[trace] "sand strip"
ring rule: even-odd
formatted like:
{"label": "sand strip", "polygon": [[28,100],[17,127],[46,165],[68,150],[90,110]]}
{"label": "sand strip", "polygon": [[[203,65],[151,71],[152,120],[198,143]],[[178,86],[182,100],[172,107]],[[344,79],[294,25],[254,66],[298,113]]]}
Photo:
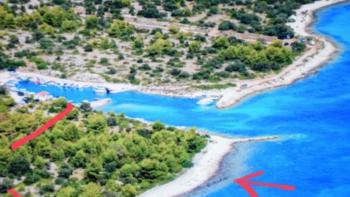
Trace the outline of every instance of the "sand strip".
{"label": "sand strip", "polygon": [[140,195],[140,197],[153,197],[157,196],[168,197],[178,196],[185,193],[189,192],[195,189],[203,184],[215,175],[219,169],[222,161],[225,156],[232,150],[234,144],[238,143],[249,142],[266,141],[277,140],[278,138],[274,136],[261,137],[241,138],[227,138],[215,135],[211,135],[210,140],[206,147],[199,153],[194,157],[193,162],[194,165],[174,180],[170,182],[153,188]]}

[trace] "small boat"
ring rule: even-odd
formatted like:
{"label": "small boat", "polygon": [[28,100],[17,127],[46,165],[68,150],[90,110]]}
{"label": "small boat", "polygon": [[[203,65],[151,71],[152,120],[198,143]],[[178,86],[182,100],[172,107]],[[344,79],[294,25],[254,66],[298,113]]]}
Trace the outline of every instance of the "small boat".
{"label": "small boat", "polygon": [[45,84],[52,86],[58,85],[54,82],[50,81],[49,81]]}
{"label": "small boat", "polygon": [[105,94],[106,92],[106,88],[102,87],[96,87],[95,89],[94,87],[94,91],[97,93],[101,94]]}
{"label": "small boat", "polygon": [[197,103],[199,105],[208,105],[213,103],[214,102],[214,98],[210,97],[208,97],[200,99]]}

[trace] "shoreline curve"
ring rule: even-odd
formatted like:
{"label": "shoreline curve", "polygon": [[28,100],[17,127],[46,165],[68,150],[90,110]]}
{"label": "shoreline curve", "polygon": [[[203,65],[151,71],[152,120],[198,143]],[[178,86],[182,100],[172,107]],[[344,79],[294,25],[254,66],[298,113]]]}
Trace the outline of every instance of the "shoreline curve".
{"label": "shoreline curve", "polygon": [[[237,85],[231,88],[211,90],[196,90],[185,85],[159,86],[155,85],[149,86],[136,85],[125,83],[91,82],[85,81],[79,81],[72,79],[62,79],[38,72],[34,73],[21,68],[17,70],[17,77],[30,78],[34,81],[40,80],[44,82],[54,82],[59,85],[64,84],[75,87],[104,87],[109,89],[111,93],[116,93],[130,91],[136,91],[142,93],[164,96],[201,99],[199,98],[210,99],[216,102],[216,107],[222,109],[232,107],[248,97],[277,88],[290,85],[313,74],[320,68],[337,56],[342,49],[335,41],[328,37],[317,33],[311,28],[316,20],[315,12],[330,6],[347,2],[348,0],[320,0],[313,3],[304,5],[297,10],[295,15],[290,17],[296,21],[287,24],[294,30],[297,36],[310,37],[314,38],[316,44],[310,47],[304,54],[300,56],[290,65],[283,69],[277,74],[268,75],[264,77],[251,80],[232,81]],[[0,72],[0,82],[4,83],[15,78],[7,72]]]}
{"label": "shoreline curve", "polygon": [[[334,41],[327,37],[316,33],[310,28],[316,20],[315,13],[321,9],[338,4],[346,2],[348,0],[321,0],[313,3],[305,5],[296,11],[295,22],[289,24],[298,35],[315,37],[319,41],[318,43],[320,48],[316,48],[312,51],[308,51],[300,57],[292,64],[287,67],[280,73],[273,77],[251,81],[247,89],[241,90],[238,88],[231,88],[223,90],[192,92],[184,94],[173,94],[172,91],[178,91],[175,86],[170,93],[161,88],[151,88],[136,86],[128,84],[117,84],[105,83],[99,84],[91,82],[79,82],[71,80],[63,80],[34,73],[19,72],[20,76],[39,78],[48,81],[52,81],[64,83],[69,83],[73,85],[80,86],[88,85],[93,87],[100,86],[104,86],[109,88],[114,92],[130,91],[133,90],[148,93],[169,96],[180,96],[194,98],[201,96],[222,96],[217,105],[218,108],[225,108],[230,107],[240,102],[244,99],[255,94],[283,86],[286,86],[306,77],[313,73],[327,62],[331,61],[340,51],[339,46]],[[228,153],[232,151],[235,139],[220,139],[223,137],[219,137],[209,134],[214,139],[216,139],[217,143],[222,143],[220,153],[215,152],[215,145],[208,144],[203,151],[195,156],[194,166],[203,170],[199,170],[200,174],[207,173],[199,179],[187,179],[192,176],[186,175],[186,173],[197,173],[191,168],[189,169],[172,181],[163,185],[151,189],[142,194],[141,197],[152,196],[163,196],[154,192],[160,192],[165,191],[161,187],[169,188],[168,184],[172,186],[172,190],[166,190],[168,197],[170,191],[178,192],[178,194],[170,194],[170,196],[177,196],[191,191],[199,187],[206,182],[217,173],[223,160]],[[201,168],[205,163],[205,158],[209,158],[213,155],[215,157],[209,165],[210,169],[206,168]],[[4,72],[0,74],[0,81],[7,79],[11,79],[8,74]],[[184,188],[181,190],[178,180],[183,181]],[[194,180],[195,184],[190,185],[188,181]],[[209,151],[214,151],[214,155],[208,154]],[[186,185],[192,186],[185,189]],[[290,78],[287,79],[286,73]],[[274,83],[270,83],[272,80]],[[306,63],[310,66],[305,65]],[[185,178],[180,178],[184,176]]]}
{"label": "shoreline curve", "polygon": [[231,138],[223,137],[216,135],[210,135],[210,138],[205,148],[193,158],[193,167],[187,169],[178,176],[173,180],[167,183],[153,187],[138,196],[141,197],[168,196],[166,197],[180,196],[190,192],[200,187],[204,184],[210,179],[216,175],[220,168],[223,160],[232,150],[237,143],[246,143],[255,142],[270,141],[274,141],[280,138],[276,136],[249,137]]}
{"label": "shoreline curve", "polygon": [[295,20],[295,21],[288,24],[298,36],[311,37],[316,40],[316,45],[312,47],[299,57],[290,65],[283,69],[279,74],[260,80],[251,81],[247,88],[242,90],[233,87],[229,92],[223,95],[217,103],[217,107],[221,109],[231,107],[239,103],[243,100],[256,94],[277,88],[288,86],[313,74],[320,68],[324,66],[338,55],[341,50],[340,46],[333,40],[324,35],[322,35],[316,32],[311,28],[314,24],[317,18],[316,13],[320,10],[339,4],[345,3],[349,0],[322,0],[301,6],[291,18]]}

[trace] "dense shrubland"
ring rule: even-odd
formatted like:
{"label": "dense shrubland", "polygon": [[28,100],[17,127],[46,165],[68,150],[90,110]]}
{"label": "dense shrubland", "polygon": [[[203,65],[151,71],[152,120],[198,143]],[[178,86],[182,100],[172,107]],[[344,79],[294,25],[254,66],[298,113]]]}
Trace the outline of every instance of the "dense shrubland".
{"label": "dense shrubland", "polygon": [[142,11],[138,14],[145,17],[154,18],[161,18],[167,15],[163,12],[156,8],[160,6],[162,10],[170,12],[171,16],[176,17],[183,17],[186,22],[186,17],[193,16],[201,13],[205,13],[209,16],[220,13],[221,7],[224,7],[225,12],[233,19],[237,20],[243,25],[237,26],[231,26],[231,29],[240,32],[246,31],[260,33],[281,38],[293,37],[294,35],[293,31],[285,25],[288,21],[288,18],[293,14],[295,9],[299,8],[301,5],[313,2],[315,0],[291,0],[287,1],[283,0],[251,0],[247,1],[239,0],[197,0],[193,1],[179,0],[162,1],[154,0],[138,0],[143,7]]}
{"label": "dense shrubland", "polygon": [[[1,87],[0,94],[0,177],[4,178],[0,187],[0,193],[6,193],[7,188],[14,187],[19,191],[28,194],[25,196],[52,195],[65,197],[74,196],[134,196],[156,184],[162,183],[171,180],[183,169],[192,166],[191,160],[194,154],[199,152],[206,144],[207,138],[199,135],[192,129],[185,131],[172,127],[167,127],[159,122],[149,125],[126,118],[123,114],[117,115],[112,113],[106,114],[99,112],[92,111],[88,104],[83,104],[75,109],[62,121],[57,124],[42,135],[14,152],[10,148],[11,142],[32,132],[46,121],[65,107],[65,100],[59,99],[52,102],[43,104],[31,103],[25,106],[16,106],[11,98],[7,96],[5,90]],[[34,189],[35,193],[26,192],[29,187]],[[14,185],[14,180],[20,180],[20,184]]]}
{"label": "dense shrubland", "polygon": [[[307,46],[295,40],[291,40],[286,46],[284,42],[267,43],[260,41],[247,43],[244,39],[230,36],[231,31],[244,32],[274,36],[282,39],[292,37],[293,33],[290,28],[285,25],[293,11],[302,4],[312,1],[274,1],[197,0],[193,1],[179,0],[164,1],[154,0],[124,0],[102,1],[88,0],[81,3],[65,0],[56,0],[37,7],[26,6],[29,1],[20,1],[12,0],[0,6],[0,49],[0,69],[13,69],[26,66],[43,71],[53,70],[57,77],[67,78],[82,73],[90,73],[99,75],[103,80],[111,82],[120,82],[147,85],[178,83],[188,84],[199,83],[203,85],[218,84],[229,84],[233,78],[252,78],[274,71],[278,71],[292,62],[294,58],[304,52]],[[144,17],[151,20],[155,19],[161,21],[173,21],[178,22],[165,28],[144,29],[131,24],[135,20],[128,21],[124,19],[125,13],[137,17]],[[198,26],[211,30],[215,28],[225,33],[214,36],[209,36],[184,32],[181,23],[194,26]],[[206,16],[198,21],[190,21],[189,18],[198,16],[204,12]],[[214,15],[226,18],[215,21],[208,20]],[[77,8],[85,8],[85,14],[77,14]]]}

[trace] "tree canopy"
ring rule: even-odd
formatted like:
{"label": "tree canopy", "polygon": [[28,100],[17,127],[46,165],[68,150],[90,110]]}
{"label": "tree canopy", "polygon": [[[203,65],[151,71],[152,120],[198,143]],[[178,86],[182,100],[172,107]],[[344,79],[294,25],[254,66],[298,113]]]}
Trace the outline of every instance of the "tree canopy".
{"label": "tree canopy", "polygon": [[[120,194],[124,196],[134,196],[158,183],[171,180],[184,168],[191,166],[191,160],[195,153],[199,152],[206,144],[206,137],[198,134],[192,129],[185,131],[171,127],[167,127],[159,122],[149,125],[133,120],[127,119],[122,115],[108,114],[75,108],[75,118],[70,117],[61,121],[42,135],[13,153],[10,148],[10,143],[22,136],[30,133],[55,113],[61,109],[66,102],[62,99],[56,100],[50,103],[40,104],[35,104],[19,107],[15,110],[10,110],[15,105],[4,92],[5,96],[0,97],[0,127],[0,177],[4,177],[10,183],[24,176],[24,187],[31,186],[42,194],[54,194],[58,196],[103,196],[107,194]],[[54,163],[57,167],[57,171],[53,172],[51,167]],[[7,190],[1,189],[2,194]],[[33,113],[26,113],[29,109]],[[114,123],[110,124],[112,118]]]}

